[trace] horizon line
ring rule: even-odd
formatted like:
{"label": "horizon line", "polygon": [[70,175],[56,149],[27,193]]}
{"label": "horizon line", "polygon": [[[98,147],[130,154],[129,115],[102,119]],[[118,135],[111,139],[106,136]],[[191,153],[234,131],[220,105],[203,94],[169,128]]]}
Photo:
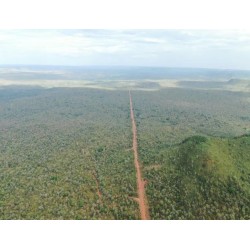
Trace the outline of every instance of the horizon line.
{"label": "horizon line", "polygon": [[168,66],[151,66],[131,65],[100,65],[96,64],[90,65],[76,65],[58,64],[0,64],[0,67],[27,66],[31,66],[50,67],[93,67],[97,67],[110,68],[114,67],[119,68],[149,68],[176,69],[188,69],[192,70],[192,69],[211,70],[216,70],[221,71],[219,70],[226,71],[250,71],[250,69],[244,69],[228,68],[224,68],[196,67],[192,67],[184,66],[186,67]]}

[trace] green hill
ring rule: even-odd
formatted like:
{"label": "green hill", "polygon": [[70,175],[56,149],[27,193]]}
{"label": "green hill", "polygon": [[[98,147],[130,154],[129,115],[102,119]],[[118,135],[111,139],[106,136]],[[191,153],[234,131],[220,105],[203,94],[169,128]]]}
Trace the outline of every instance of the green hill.
{"label": "green hill", "polygon": [[250,136],[246,135],[235,138],[214,138],[199,136],[190,137],[174,147],[161,150],[160,155],[162,160],[160,166],[156,167],[145,167],[145,176],[149,182],[147,187],[151,211],[151,216],[155,219],[250,219]]}

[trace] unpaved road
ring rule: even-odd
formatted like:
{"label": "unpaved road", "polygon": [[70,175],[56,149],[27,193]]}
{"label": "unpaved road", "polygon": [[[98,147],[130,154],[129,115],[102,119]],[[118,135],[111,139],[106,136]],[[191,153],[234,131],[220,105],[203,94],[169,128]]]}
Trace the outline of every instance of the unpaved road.
{"label": "unpaved road", "polygon": [[100,190],[100,185],[98,180],[96,171],[94,171],[93,174],[93,176],[95,180],[97,189],[97,193],[100,201],[102,202],[102,194]]}
{"label": "unpaved road", "polygon": [[150,219],[149,214],[147,199],[145,192],[145,182],[142,177],[139,161],[138,156],[137,134],[137,132],[136,125],[134,117],[133,105],[132,100],[131,93],[129,90],[130,106],[130,111],[132,124],[133,138],[133,145],[134,159],[135,169],[136,167],[137,183],[138,200],[140,211],[141,219],[144,220]]}

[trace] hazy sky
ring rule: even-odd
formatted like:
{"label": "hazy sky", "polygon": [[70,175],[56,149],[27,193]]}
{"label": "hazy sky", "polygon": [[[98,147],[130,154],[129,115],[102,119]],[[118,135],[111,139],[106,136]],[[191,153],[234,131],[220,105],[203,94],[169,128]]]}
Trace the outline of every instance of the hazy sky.
{"label": "hazy sky", "polygon": [[140,66],[194,67],[241,69],[250,69],[250,31],[216,30],[0,30],[0,64],[33,64],[56,65],[117,65]]}

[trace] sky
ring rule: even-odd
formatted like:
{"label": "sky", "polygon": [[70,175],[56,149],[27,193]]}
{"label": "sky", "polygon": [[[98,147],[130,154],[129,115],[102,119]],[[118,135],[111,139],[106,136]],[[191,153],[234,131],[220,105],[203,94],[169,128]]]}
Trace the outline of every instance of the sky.
{"label": "sky", "polygon": [[100,30],[96,29],[74,30],[46,30],[42,29],[34,30],[5,30],[0,30],[0,64],[53,65],[100,65],[111,66],[115,65],[124,66],[184,67],[203,68],[238,69],[245,69],[250,70],[250,30],[175,30],[171,29],[167,30],[160,29],[150,30],[146,29],[142,30]]}

